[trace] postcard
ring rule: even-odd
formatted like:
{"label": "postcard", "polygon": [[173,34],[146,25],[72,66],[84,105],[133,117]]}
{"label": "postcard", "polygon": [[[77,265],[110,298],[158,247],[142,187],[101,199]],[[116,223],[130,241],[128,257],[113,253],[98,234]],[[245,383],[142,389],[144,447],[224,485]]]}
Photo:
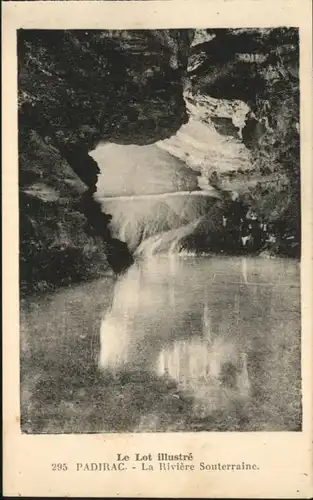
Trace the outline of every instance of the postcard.
{"label": "postcard", "polygon": [[37,497],[308,498],[312,497],[312,183],[312,26],[309,2],[242,0],[186,2],[173,0],[140,2],[5,2],[3,18],[3,167],[4,259],[4,495]]}

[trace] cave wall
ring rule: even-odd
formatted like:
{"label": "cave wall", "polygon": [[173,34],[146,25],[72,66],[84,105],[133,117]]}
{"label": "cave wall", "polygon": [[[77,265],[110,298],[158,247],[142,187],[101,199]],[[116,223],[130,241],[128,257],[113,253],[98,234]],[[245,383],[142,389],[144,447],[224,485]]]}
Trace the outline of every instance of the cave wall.
{"label": "cave wall", "polygon": [[[19,30],[18,35],[18,70],[20,209],[20,254],[22,290],[44,289],[76,280],[103,275],[110,269],[119,272],[132,263],[132,257],[125,246],[112,238],[108,225],[110,220],[93,198],[100,168],[88,154],[101,141],[110,141],[121,144],[149,144],[171,137],[189,120],[183,93],[187,90],[194,103],[208,95],[216,99],[241,100],[249,105],[251,112],[242,131],[243,141],[253,154],[255,169],[262,173],[262,169],[287,174],[290,180],[287,193],[284,186],[276,186],[272,191],[249,193],[256,209],[264,212],[262,217],[270,219],[276,210],[286,238],[294,238],[298,251],[300,239],[300,202],[298,32],[294,29],[255,29],[190,30],[109,31],[85,30]],[[217,128],[224,129],[226,124],[216,123]],[[276,200],[284,200],[278,210]],[[59,273],[52,273],[51,269],[59,269]]]}
{"label": "cave wall", "polygon": [[78,141],[81,148],[83,144],[90,150],[101,140],[109,140],[116,142],[138,144],[147,144],[171,136],[187,120],[187,116],[182,93],[183,87],[183,77],[186,70],[191,36],[189,30],[138,31],[26,30],[20,30],[18,39],[19,59],[19,101],[21,107],[30,106],[47,119],[57,141],[68,148],[75,147]]}
{"label": "cave wall", "polygon": [[[203,30],[201,40],[192,47],[189,59],[189,74],[191,93],[196,101],[207,95],[220,99],[240,99],[250,107],[242,132],[242,141],[250,151],[252,167],[252,176],[260,181],[254,188],[245,187],[244,200],[260,219],[270,227],[276,240],[275,253],[296,257],[301,256],[301,217],[300,168],[300,123],[299,47],[299,33],[297,28],[279,27],[281,28]],[[234,181],[244,182],[246,178],[237,176]],[[267,182],[270,177],[275,180]]]}
{"label": "cave wall", "polygon": [[48,289],[82,279],[106,275],[110,269],[119,273],[132,262],[132,256],[125,245],[111,236],[109,228],[110,216],[102,213],[100,205],[93,198],[100,168],[88,153],[101,141],[111,141],[123,144],[149,144],[173,135],[188,118],[183,97],[183,80],[186,70],[192,32],[187,30],[154,31],[19,30],[18,34],[19,174],[20,202],[20,274],[22,291],[29,292]]}

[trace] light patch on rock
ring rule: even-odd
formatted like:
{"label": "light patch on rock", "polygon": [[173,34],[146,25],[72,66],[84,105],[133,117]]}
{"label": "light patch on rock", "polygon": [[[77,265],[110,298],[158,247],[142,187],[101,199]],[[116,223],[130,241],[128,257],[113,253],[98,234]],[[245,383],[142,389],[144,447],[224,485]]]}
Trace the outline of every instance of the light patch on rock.
{"label": "light patch on rock", "polygon": [[193,47],[203,43],[208,42],[215,38],[217,36],[214,34],[208,33],[207,30],[203,29],[196,29],[195,31],[194,38],[192,42],[191,47]]}
{"label": "light patch on rock", "polygon": [[[175,157],[185,162],[187,166],[200,172],[205,178],[214,171],[223,172],[232,171],[240,168],[244,170],[251,168],[250,152],[240,140],[239,134],[237,139],[227,136],[223,136],[218,133],[210,117],[218,117],[231,118],[236,127],[243,126],[245,116],[249,108],[242,101],[224,101],[201,96],[195,98],[185,95],[188,113],[190,118],[187,124],[182,126],[178,132],[169,139],[157,143],[158,147],[168,152]],[[199,182],[201,184],[205,183],[205,179]]]}
{"label": "light patch on rock", "polygon": [[59,200],[60,196],[58,192],[49,186],[45,184],[41,183],[37,183],[39,184],[34,184],[27,189],[23,190],[24,193],[30,196],[32,196],[38,198],[42,201],[47,202],[54,202]]}

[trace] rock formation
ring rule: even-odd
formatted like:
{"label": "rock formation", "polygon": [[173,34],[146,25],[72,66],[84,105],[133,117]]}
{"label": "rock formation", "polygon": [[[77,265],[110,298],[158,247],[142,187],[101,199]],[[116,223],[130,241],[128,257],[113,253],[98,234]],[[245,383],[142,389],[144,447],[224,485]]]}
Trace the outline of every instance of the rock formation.
{"label": "rock formation", "polygon": [[[201,122],[210,116],[211,122],[219,133],[239,138],[251,152],[254,168],[286,173],[293,186],[284,198],[284,187],[279,195],[285,201],[276,211],[284,224],[292,206],[299,206],[299,96],[297,31],[292,29],[236,30],[219,30],[100,31],[84,30],[20,30],[18,34],[19,94],[20,248],[22,289],[29,292],[82,279],[104,275],[111,268],[119,272],[133,260],[126,246],[112,238],[108,225],[111,217],[102,213],[100,205],[93,199],[100,169],[89,153],[101,141],[129,144],[145,145],[168,139],[192,118]],[[210,111],[212,100],[232,102],[234,113],[218,116]],[[299,217],[295,216],[290,230],[299,247]],[[234,118],[239,101],[250,111],[237,122]],[[199,105],[204,111],[204,117],[190,116]],[[260,201],[277,195],[277,190],[269,194],[259,193]]]}

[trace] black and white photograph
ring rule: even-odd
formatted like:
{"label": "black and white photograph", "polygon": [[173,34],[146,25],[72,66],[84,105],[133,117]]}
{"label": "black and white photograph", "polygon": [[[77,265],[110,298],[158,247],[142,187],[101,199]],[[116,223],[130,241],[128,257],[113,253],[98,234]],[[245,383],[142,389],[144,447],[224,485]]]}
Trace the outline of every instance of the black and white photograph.
{"label": "black and white photograph", "polygon": [[299,29],[288,26],[249,28],[144,29],[112,30],[92,29],[21,29],[17,30],[18,94],[20,361],[20,394],[21,430],[23,434],[258,432],[300,432],[302,428],[301,331],[301,231]]}

